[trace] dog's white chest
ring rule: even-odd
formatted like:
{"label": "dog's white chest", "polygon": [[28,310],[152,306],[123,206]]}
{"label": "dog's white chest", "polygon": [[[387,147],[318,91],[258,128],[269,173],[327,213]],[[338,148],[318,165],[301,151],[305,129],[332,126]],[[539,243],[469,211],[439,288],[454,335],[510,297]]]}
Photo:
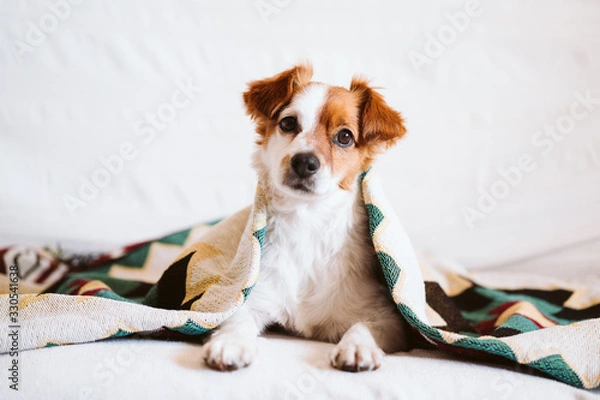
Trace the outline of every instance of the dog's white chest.
{"label": "dog's white chest", "polygon": [[360,307],[361,300],[355,299],[374,290],[375,284],[363,273],[373,261],[373,250],[367,246],[368,242],[365,215],[357,215],[352,207],[330,214],[326,218],[314,210],[288,215],[273,216],[269,219],[259,280],[249,300],[251,306],[268,313],[272,320],[307,337],[321,337],[319,330],[328,325],[326,339],[333,339],[344,332],[353,318],[348,318],[348,313]]}
{"label": "dog's white chest", "polygon": [[267,280],[271,280],[273,284],[279,283],[284,290],[280,294],[292,304],[296,304],[306,300],[307,296],[314,291],[314,287],[322,285],[324,279],[337,280],[336,267],[344,257],[344,248],[347,244],[348,218],[321,219],[307,211],[296,215],[273,218],[269,221],[266,238],[266,243],[262,263]]}

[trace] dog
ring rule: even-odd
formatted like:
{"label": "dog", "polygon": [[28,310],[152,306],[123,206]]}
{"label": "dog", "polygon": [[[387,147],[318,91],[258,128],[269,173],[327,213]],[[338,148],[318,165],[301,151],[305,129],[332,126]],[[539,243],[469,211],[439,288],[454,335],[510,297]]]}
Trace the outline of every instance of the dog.
{"label": "dog", "polygon": [[246,111],[255,123],[258,137],[253,163],[268,206],[267,228],[259,278],[246,303],[211,335],[202,350],[205,363],[212,369],[230,371],[248,366],[256,357],[256,339],[268,326],[277,325],[298,336],[337,343],[330,356],[332,367],[346,371],[367,371],[379,368],[386,353],[409,350],[408,328],[398,311],[386,286],[369,233],[369,223],[359,184],[360,174],[371,166],[377,156],[397,142],[406,132],[403,119],[363,77],[352,78],[349,89],[311,81],[313,69],[305,62],[268,79],[251,82],[243,96]]}

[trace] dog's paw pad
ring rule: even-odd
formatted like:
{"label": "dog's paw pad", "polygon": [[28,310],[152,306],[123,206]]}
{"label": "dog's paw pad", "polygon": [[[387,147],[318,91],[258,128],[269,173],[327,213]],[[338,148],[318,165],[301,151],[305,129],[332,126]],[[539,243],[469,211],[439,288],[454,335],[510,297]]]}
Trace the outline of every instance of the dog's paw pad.
{"label": "dog's paw pad", "polygon": [[332,366],[338,369],[346,371],[355,372],[376,370],[380,367],[385,354],[380,348],[373,346],[350,343],[345,344],[339,343],[334,349],[331,354],[331,360]]}
{"label": "dog's paw pad", "polygon": [[221,371],[231,371],[246,367],[254,360],[256,353],[256,348],[254,344],[243,340],[235,340],[232,338],[223,338],[215,337],[207,342],[203,348],[203,357],[206,365],[213,369]]}

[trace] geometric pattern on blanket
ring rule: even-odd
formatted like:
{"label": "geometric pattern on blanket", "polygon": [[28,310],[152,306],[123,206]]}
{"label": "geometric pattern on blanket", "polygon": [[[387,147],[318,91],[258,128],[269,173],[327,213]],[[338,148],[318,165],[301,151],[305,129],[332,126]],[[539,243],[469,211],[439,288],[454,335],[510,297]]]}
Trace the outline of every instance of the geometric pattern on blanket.
{"label": "geometric pattern on blanket", "polygon": [[[260,255],[266,232],[266,210],[259,186],[253,207],[245,209],[217,224],[200,225],[155,241],[145,242],[93,257],[62,257],[47,250],[38,250],[17,246],[0,250],[0,271],[6,275],[17,266],[20,274],[19,288],[29,288],[30,294],[20,294],[18,320],[11,320],[6,312],[0,319],[3,330],[19,325],[19,350],[121,337],[139,333],[150,333],[159,338],[174,332],[185,335],[200,335],[216,327],[236,311],[250,293],[259,275]],[[362,190],[370,222],[370,233],[391,294],[400,312],[417,333],[439,349],[470,359],[511,362],[538,370],[545,375],[573,386],[588,389],[600,386],[600,295],[589,288],[558,287],[554,284],[543,287],[528,288],[527,282],[511,282],[511,289],[480,284],[466,272],[458,273],[433,262],[419,263],[407,237],[380,189],[373,171],[362,175]],[[1,295],[0,307],[9,310],[10,295]],[[8,341],[2,341],[0,352],[8,352]]]}

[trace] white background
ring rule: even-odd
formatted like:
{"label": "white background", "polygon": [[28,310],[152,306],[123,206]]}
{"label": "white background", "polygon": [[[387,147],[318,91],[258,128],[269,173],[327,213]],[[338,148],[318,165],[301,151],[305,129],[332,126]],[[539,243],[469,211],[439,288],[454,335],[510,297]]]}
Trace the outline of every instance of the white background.
{"label": "white background", "polygon": [[[354,73],[371,77],[392,106],[404,114],[410,134],[379,161],[378,169],[391,201],[418,249],[444,254],[474,268],[497,266],[543,271],[550,267],[557,273],[567,275],[576,268],[598,276],[600,248],[600,3],[593,1],[484,1],[467,21],[456,14],[468,15],[466,1],[322,1],[278,0],[226,2],[208,1],[145,1],[107,2],[79,0],[77,6],[58,0],[48,1],[3,1],[0,7],[0,246],[18,243],[40,245],[61,243],[65,248],[96,251],[155,237],[199,223],[226,216],[252,202],[255,176],[249,165],[255,134],[240,101],[247,82],[269,76],[303,60],[313,61],[316,80],[347,86]],[[147,144],[136,132],[136,125],[170,101],[178,83],[189,80],[201,89],[193,100]],[[123,143],[131,143],[136,153],[85,206],[69,211],[64,196],[77,196],[83,182],[103,167],[100,160],[118,153]],[[470,225],[463,214],[466,206],[475,209],[482,193],[502,186],[500,171],[513,167],[524,154],[529,154],[537,167],[523,176],[498,203]],[[532,142],[539,131],[566,119],[578,94],[598,99],[585,116],[575,121],[568,134],[539,147]],[[420,67],[413,62],[418,52],[429,61]],[[436,50],[432,40],[441,36],[444,42]]]}

